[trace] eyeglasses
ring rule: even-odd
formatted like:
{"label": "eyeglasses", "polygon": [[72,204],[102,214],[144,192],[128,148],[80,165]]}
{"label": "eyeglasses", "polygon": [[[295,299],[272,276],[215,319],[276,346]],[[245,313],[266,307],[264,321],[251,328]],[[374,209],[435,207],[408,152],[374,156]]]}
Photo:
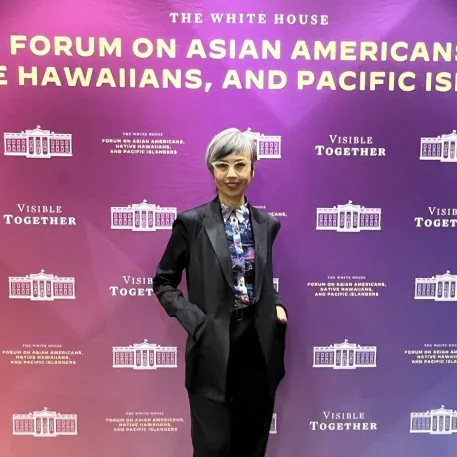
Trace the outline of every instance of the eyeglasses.
{"label": "eyeglasses", "polygon": [[237,175],[243,175],[249,172],[251,168],[250,167],[251,161],[245,160],[239,160],[231,164],[224,161],[218,161],[212,162],[212,165],[217,172],[221,174],[227,174],[231,167]]}

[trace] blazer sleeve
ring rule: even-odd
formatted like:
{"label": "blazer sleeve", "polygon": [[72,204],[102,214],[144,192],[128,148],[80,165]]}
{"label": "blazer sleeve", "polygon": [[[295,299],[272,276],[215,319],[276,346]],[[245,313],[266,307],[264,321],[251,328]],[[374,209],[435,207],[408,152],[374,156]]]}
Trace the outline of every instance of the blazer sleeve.
{"label": "blazer sleeve", "polygon": [[[287,310],[283,303],[283,301],[279,293],[275,290],[274,291],[274,295],[275,305],[277,306],[281,306],[284,310],[287,317]],[[272,239],[272,244],[274,244],[274,242],[279,231],[281,227],[280,221],[276,220],[273,228]]]}
{"label": "blazer sleeve", "polygon": [[189,256],[189,241],[187,229],[180,215],[179,214],[173,224],[172,233],[163,255],[157,268],[153,283],[154,292],[162,306],[170,317],[175,317],[185,330],[193,336],[202,323],[206,320],[206,314],[196,305],[189,302],[178,288],[182,278],[182,271],[187,268]]}

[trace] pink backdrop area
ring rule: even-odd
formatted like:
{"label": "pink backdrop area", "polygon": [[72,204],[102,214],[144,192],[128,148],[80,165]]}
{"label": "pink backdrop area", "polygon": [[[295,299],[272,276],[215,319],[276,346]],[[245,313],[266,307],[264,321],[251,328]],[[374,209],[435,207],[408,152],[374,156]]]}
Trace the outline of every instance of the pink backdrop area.
{"label": "pink backdrop area", "polygon": [[[0,227],[0,457],[138,457],[191,455],[189,414],[184,382],[185,332],[161,310],[150,284],[170,233],[175,214],[213,199],[214,187],[204,162],[204,148],[215,133],[230,126],[255,131],[263,151],[249,195],[251,202],[278,217],[283,227],[275,244],[275,279],[290,313],[286,358],[287,376],[279,389],[268,453],[271,457],[317,457],[454,456],[456,451],[457,409],[453,347],[457,344],[455,334],[456,272],[454,229],[445,223],[456,205],[455,146],[445,151],[441,136],[455,130],[455,93],[426,92],[419,82],[414,92],[388,91],[297,90],[292,82],[281,90],[220,89],[228,70],[282,70],[292,78],[297,71],[415,71],[419,78],[427,71],[453,71],[446,63],[355,62],[291,60],[286,57],[297,40],[348,41],[454,43],[456,22],[455,4],[443,0],[355,1],[212,2],[106,1],[2,0],[0,7],[0,66],[7,66],[8,85],[0,85],[0,206],[3,218]],[[48,67],[81,69],[155,69],[201,69],[203,82],[213,82],[211,90],[180,88],[70,86],[18,84],[20,66],[42,76]],[[83,37],[122,38],[122,57],[36,56],[27,48],[10,54],[11,35]],[[281,40],[284,57],[279,60],[185,58],[185,49],[194,37],[206,43],[213,39]],[[187,11],[208,17],[211,12],[265,12],[268,24],[175,24],[168,14]],[[129,50],[134,39],[177,39],[177,59],[138,58]],[[271,22],[275,13],[328,15],[328,25],[278,25]],[[348,143],[334,136],[365,138],[376,155],[338,155]],[[417,225],[417,217],[439,221],[436,228]],[[364,225],[352,226],[352,215],[367,214]],[[449,214],[432,208],[452,208]]]}

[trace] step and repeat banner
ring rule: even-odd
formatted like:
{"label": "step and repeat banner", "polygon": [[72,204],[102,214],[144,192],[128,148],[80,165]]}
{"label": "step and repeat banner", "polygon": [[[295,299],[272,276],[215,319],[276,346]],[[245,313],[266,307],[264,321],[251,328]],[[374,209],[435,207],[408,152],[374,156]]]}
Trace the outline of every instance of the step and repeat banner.
{"label": "step and repeat banner", "polygon": [[1,366],[0,455],[4,457],[135,457],[191,455],[190,426],[184,379],[185,331],[164,312],[153,293],[152,279],[178,213],[214,199],[214,184],[204,162],[205,147],[216,132],[233,126],[256,134],[259,161],[249,196],[252,203],[277,217],[283,226],[275,245],[275,284],[289,310],[285,379],[279,388],[267,455],[274,457],[318,457],[453,456],[457,450],[457,265],[455,228],[457,224],[457,120],[455,113],[457,82],[457,6],[450,1],[389,0],[232,2],[119,0],[115,1],[3,0],[0,6],[0,205],[2,218],[0,238],[0,362]]}

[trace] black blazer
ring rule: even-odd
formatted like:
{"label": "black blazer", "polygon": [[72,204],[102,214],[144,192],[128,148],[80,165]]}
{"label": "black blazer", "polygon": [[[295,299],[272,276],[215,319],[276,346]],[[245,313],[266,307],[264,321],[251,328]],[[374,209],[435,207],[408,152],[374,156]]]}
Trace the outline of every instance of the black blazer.
{"label": "black blazer", "polygon": [[[230,342],[230,324],[235,295],[231,259],[219,202],[217,197],[211,202],[179,214],[173,225],[172,233],[153,281],[154,293],[169,316],[175,317],[188,333],[185,358],[186,362],[185,386],[190,394],[198,393],[217,401],[223,401],[225,397],[227,370]],[[270,385],[270,391],[272,395],[285,374],[284,361],[286,326],[277,319],[276,306],[283,302],[273,286],[272,246],[280,227],[279,220],[249,204],[255,245],[255,293],[256,311],[254,322],[267,366]],[[186,272],[188,299],[178,289],[184,268]]]}

